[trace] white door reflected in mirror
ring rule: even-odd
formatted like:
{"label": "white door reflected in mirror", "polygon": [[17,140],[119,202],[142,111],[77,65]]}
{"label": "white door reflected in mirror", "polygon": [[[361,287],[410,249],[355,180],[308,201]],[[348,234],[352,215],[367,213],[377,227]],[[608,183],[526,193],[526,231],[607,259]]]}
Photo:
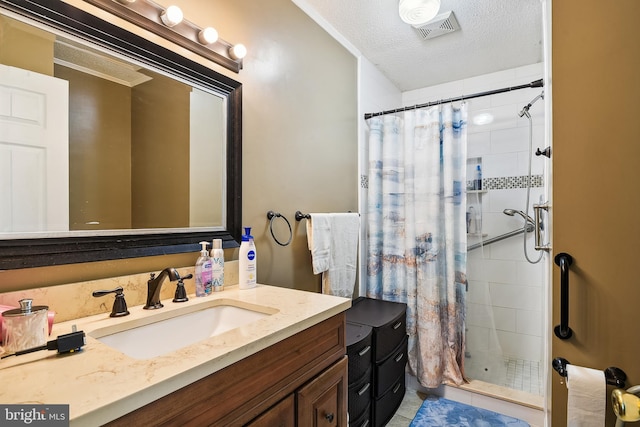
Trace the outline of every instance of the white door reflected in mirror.
{"label": "white door reflected in mirror", "polygon": [[69,180],[68,131],[68,81],[0,64],[0,201],[0,232],[23,233],[38,231],[57,231],[69,229],[69,205],[68,184]]}

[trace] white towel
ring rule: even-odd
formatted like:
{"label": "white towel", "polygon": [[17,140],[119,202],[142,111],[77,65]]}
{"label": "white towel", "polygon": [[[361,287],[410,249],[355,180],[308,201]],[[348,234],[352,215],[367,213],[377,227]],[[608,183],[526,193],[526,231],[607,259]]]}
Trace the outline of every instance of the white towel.
{"label": "white towel", "polygon": [[315,214],[311,213],[307,225],[307,230],[309,242],[309,247],[312,253],[314,274],[323,273],[322,280],[322,293],[350,298],[352,297],[355,283],[357,264],[357,252],[359,236],[360,218],[357,213],[343,213]]}
{"label": "white towel", "polygon": [[307,218],[306,227],[308,243],[308,247],[311,252],[312,258],[313,273],[318,274],[328,270],[330,265],[331,233],[331,218],[329,214],[310,214],[310,218]]}

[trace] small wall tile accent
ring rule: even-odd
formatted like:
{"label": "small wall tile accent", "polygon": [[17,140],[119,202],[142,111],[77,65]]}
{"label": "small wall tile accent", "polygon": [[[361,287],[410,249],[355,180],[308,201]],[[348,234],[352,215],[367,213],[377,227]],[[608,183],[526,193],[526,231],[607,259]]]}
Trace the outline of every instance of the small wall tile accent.
{"label": "small wall tile accent", "polygon": [[363,189],[368,189],[369,182],[368,175],[361,175],[360,178],[360,187]]}
{"label": "small wall tile accent", "polygon": [[[519,188],[527,188],[528,176],[523,176],[498,177],[494,178],[486,178],[482,180],[483,185],[483,189],[488,190],[516,189]],[[533,175],[531,178],[531,187],[544,187],[543,175]],[[364,189],[368,189],[369,180],[368,179],[368,175],[360,175],[360,188]],[[467,188],[473,188],[473,181],[467,181]]]}
{"label": "small wall tile accent", "polygon": [[[482,180],[482,188],[485,190],[495,190],[510,189],[527,188],[528,184],[528,175],[523,176],[500,177],[492,178],[486,178]],[[531,187],[543,187],[543,175],[533,175],[531,178]],[[473,181],[467,181],[467,188],[473,188]]]}

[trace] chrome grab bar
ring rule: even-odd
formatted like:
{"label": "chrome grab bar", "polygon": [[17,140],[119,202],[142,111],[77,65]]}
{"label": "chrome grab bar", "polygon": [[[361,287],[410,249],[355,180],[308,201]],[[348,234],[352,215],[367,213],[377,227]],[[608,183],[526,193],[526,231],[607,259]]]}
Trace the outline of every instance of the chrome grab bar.
{"label": "chrome grab bar", "polygon": [[549,244],[542,244],[542,226],[541,228],[542,220],[542,210],[548,211],[549,207],[549,203],[542,203],[540,204],[534,204],[533,207],[535,214],[534,216],[535,220],[535,226],[536,230],[535,237],[535,244],[534,248],[539,251],[541,250],[545,251],[549,251],[551,249]]}
{"label": "chrome grab bar", "polygon": [[[467,246],[467,252],[484,246],[493,243],[498,242],[511,237],[516,236],[525,232],[525,227],[519,229],[511,231],[501,235],[484,240],[478,243]],[[534,227],[531,223],[527,223],[526,230],[528,233],[533,231]]]}

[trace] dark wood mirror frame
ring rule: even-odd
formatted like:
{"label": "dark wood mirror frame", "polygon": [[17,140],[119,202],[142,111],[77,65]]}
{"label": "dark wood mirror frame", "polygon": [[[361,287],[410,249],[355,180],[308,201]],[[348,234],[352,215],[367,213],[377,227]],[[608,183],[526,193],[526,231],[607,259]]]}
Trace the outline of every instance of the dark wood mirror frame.
{"label": "dark wood mirror frame", "polygon": [[[198,242],[215,238],[223,239],[223,248],[238,247],[241,234],[242,168],[242,84],[215,71],[99,18],[61,1],[55,0],[0,0],[0,7],[55,29],[82,39],[203,87],[210,88],[227,98],[226,197],[226,229],[218,231],[186,231],[151,234],[145,233],[114,234],[93,236],[61,237],[26,239],[0,239],[0,268],[5,270],[161,255],[196,252],[201,248]],[[167,200],[170,205],[170,194]]]}

